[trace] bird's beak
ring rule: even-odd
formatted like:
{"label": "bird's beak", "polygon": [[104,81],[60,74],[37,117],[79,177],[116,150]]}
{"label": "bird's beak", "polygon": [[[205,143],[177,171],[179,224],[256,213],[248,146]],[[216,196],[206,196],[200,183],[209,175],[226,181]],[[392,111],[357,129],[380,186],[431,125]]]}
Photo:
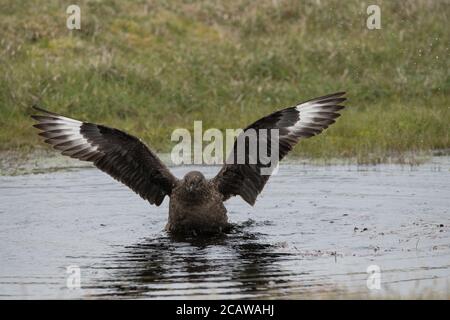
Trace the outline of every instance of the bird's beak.
{"label": "bird's beak", "polygon": [[187,188],[188,192],[192,192],[193,190],[193,186],[191,185],[190,184]]}

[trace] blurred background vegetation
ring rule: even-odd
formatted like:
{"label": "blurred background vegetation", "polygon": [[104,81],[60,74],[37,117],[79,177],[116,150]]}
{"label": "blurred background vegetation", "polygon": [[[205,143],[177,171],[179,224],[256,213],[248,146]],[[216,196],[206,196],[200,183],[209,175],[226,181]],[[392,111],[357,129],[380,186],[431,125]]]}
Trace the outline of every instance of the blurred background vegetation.
{"label": "blurred background vegetation", "polygon": [[[30,1],[0,0],[0,150],[30,150],[42,145],[31,125],[31,104],[36,103],[50,110],[81,119],[116,127],[138,136],[159,152],[168,152],[174,144],[170,139],[171,132],[178,127],[193,129],[193,120],[203,120],[203,128],[214,127],[221,129],[243,127],[264,115],[304,100],[342,90],[348,91],[347,108],[338,122],[322,135],[301,142],[294,153],[307,158],[354,157],[360,162],[382,162],[388,156],[450,148],[450,27],[450,1],[383,1],[295,0],[177,1],[156,0],[152,1]],[[66,7],[74,2],[81,7],[81,30],[67,30],[66,25]],[[366,29],[367,7],[370,3],[381,6],[381,30]]]}

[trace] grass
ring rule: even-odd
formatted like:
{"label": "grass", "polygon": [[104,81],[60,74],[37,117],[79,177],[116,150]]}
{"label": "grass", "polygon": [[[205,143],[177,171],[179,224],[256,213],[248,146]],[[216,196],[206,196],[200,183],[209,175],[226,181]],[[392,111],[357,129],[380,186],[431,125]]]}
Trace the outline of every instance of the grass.
{"label": "grass", "polygon": [[[81,12],[81,30],[66,29],[66,1],[20,1],[4,0],[0,5],[0,150],[30,150],[41,144],[31,125],[31,104],[36,103],[51,110],[75,117],[120,128],[140,137],[158,152],[168,152],[174,144],[170,139],[171,132],[178,127],[193,129],[193,120],[203,120],[203,127],[230,128],[243,127],[265,114],[310,98],[341,90],[348,91],[348,107],[338,122],[322,135],[302,142],[294,151],[294,155],[311,158],[355,158],[360,162],[382,162],[392,155],[402,158],[403,154],[450,148],[450,27],[450,6],[447,1],[341,1],[335,0],[285,1],[281,0],[191,1],[79,1]],[[369,4],[380,4],[382,30],[366,29],[366,9]]]}

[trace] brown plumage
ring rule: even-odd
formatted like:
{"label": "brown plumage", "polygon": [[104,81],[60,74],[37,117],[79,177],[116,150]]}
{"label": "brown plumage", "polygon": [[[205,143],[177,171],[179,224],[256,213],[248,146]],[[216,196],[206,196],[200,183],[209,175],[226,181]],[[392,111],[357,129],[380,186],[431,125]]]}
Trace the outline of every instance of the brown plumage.
{"label": "brown plumage", "polygon": [[[237,164],[237,142],[235,142],[233,151],[217,175],[208,181],[199,171],[188,172],[183,179],[177,179],[150,149],[139,139],[120,130],[87,122],[83,122],[62,116],[58,114],[34,107],[44,115],[35,115],[31,117],[39,122],[33,126],[42,131],[38,134],[44,137],[45,141],[63,154],[80,160],[92,162],[95,166],[129,187],[144,199],[159,206],[166,196],[170,196],[169,218],[166,230],[176,233],[212,233],[224,231],[230,227],[223,202],[237,194],[252,206],[271,175],[263,175],[260,170],[270,166],[260,158],[259,151],[256,161],[250,159],[248,142],[246,139],[245,160],[243,164]],[[249,129],[279,129],[279,154],[277,164],[297,143],[302,138],[307,138],[318,134],[331,125],[339,115],[338,111],[345,107],[339,104],[345,101],[344,92],[337,93],[306,101],[295,106],[275,112],[255,122],[244,129],[244,133]],[[257,135],[258,139],[266,139],[269,147],[271,135]]]}

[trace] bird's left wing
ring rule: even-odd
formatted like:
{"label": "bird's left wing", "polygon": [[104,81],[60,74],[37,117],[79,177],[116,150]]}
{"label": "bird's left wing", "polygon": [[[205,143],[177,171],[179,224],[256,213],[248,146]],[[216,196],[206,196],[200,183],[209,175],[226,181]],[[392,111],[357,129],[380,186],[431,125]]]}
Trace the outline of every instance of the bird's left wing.
{"label": "bird's left wing", "polygon": [[42,131],[38,134],[44,137],[46,142],[64,155],[81,160],[91,162],[98,168],[129,187],[143,198],[153,204],[160,205],[166,195],[170,196],[172,189],[176,184],[177,180],[160,160],[145,144],[135,137],[117,129],[64,117],[58,114],[34,107],[44,115],[35,115],[31,117],[39,122],[33,126]]}
{"label": "bird's left wing", "polygon": [[262,169],[276,165],[298,142],[302,138],[308,138],[316,135],[320,133],[335,121],[340,115],[338,111],[344,108],[341,103],[346,100],[344,91],[332,94],[309,100],[292,107],[277,111],[255,122],[246,128],[241,134],[245,134],[249,129],[253,129],[257,131],[261,129],[277,129],[279,134],[278,141],[278,159],[274,159],[276,163],[267,164],[262,161],[259,149],[259,144],[261,139],[267,139],[266,145],[268,150],[271,151],[271,139],[274,139],[271,134],[263,135],[257,135],[257,148],[256,157],[249,154],[249,143],[247,139],[245,147],[244,163],[237,162],[239,150],[237,144],[239,137],[236,140],[232,152],[227,161],[217,175],[212,180],[222,194],[225,200],[232,196],[239,195],[248,203],[252,205],[254,204],[258,195],[264,187],[271,174],[262,174]]}

